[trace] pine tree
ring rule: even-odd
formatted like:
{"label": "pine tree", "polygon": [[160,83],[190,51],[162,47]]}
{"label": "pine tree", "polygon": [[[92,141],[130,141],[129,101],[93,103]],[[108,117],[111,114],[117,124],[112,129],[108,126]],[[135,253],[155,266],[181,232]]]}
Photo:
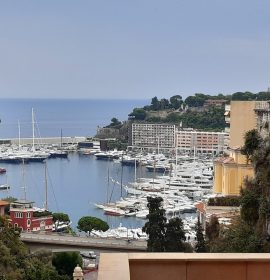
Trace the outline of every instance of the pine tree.
{"label": "pine tree", "polygon": [[164,247],[165,242],[164,238],[165,234],[165,223],[166,225],[165,211],[162,207],[162,203],[163,199],[160,197],[152,198],[154,197],[148,197],[147,199],[148,203],[147,206],[149,210],[149,214],[147,216],[148,220],[142,230],[148,234],[147,247],[147,251],[154,252],[164,252],[165,248]]}
{"label": "pine tree", "polygon": [[185,241],[185,235],[183,227],[183,223],[181,219],[177,217],[169,220],[170,221],[166,224],[165,243],[165,251],[168,252],[183,252],[186,250]]}
{"label": "pine tree", "polygon": [[203,229],[199,219],[199,217],[197,222],[196,229],[196,239],[197,241],[195,247],[195,251],[198,253],[207,252],[206,243],[204,238]]}

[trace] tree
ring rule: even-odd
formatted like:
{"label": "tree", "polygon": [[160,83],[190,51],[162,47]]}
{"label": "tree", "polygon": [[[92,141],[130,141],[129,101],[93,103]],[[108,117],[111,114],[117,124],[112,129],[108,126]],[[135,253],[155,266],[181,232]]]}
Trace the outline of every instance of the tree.
{"label": "tree", "polygon": [[151,109],[155,111],[159,110],[160,108],[160,102],[156,96],[152,98],[151,103]]}
{"label": "tree", "polygon": [[244,146],[242,147],[241,152],[242,154],[246,155],[248,161],[252,159],[251,158],[256,150],[258,150],[258,149],[262,143],[262,138],[256,129],[252,129],[254,130],[247,131],[244,137],[245,143],[244,141]]}
{"label": "tree", "polygon": [[142,230],[148,234],[147,246],[147,250],[151,252],[164,252],[165,248],[165,225],[166,221],[165,214],[165,210],[161,207],[163,200],[161,197],[147,197],[148,202],[147,206],[149,210],[149,214],[147,216],[148,222],[146,222]]}
{"label": "tree", "polygon": [[132,117],[136,120],[144,120],[146,116],[146,111],[144,109],[140,108],[134,108],[132,113],[129,114],[129,117],[132,118]]}
{"label": "tree", "polygon": [[77,227],[78,229],[87,233],[88,232],[90,233],[92,230],[107,231],[109,228],[108,224],[104,221],[98,218],[89,216],[85,216],[79,219],[81,220],[78,221],[78,225]]}
{"label": "tree", "polygon": [[56,212],[52,214],[53,218],[53,222],[59,221],[64,222],[70,222],[70,218],[69,218],[68,214],[60,212]]}
{"label": "tree", "polygon": [[82,266],[83,260],[82,262],[82,258],[78,252],[56,252],[58,253],[54,253],[52,261],[53,266],[54,266],[60,275],[68,275],[69,277],[73,277],[72,276],[74,269],[77,265]]}
{"label": "tree", "polygon": [[187,243],[185,243],[185,235],[182,221],[179,217],[170,219],[166,224],[165,211],[162,207],[163,198],[159,197],[147,197],[148,202],[147,206],[149,210],[149,215],[147,215],[148,220],[143,227],[143,231],[148,234],[147,246],[147,250],[151,252],[192,252],[191,246]]}
{"label": "tree", "polygon": [[9,222],[4,218],[0,216],[0,228],[1,226],[0,235],[0,279],[19,280],[34,280],[38,279],[43,280],[67,280],[67,278],[60,276],[52,265],[51,260],[51,254],[47,252],[41,251],[30,254],[28,250],[19,237],[19,233],[13,228],[9,226]]}
{"label": "tree", "polygon": [[254,231],[254,228],[240,219],[237,220],[225,230],[223,232],[222,236],[214,240],[211,245],[211,252],[220,252],[227,253],[231,252],[238,253],[257,253],[264,252],[264,243],[261,237],[258,233]]}
{"label": "tree", "polygon": [[185,246],[185,235],[183,227],[183,223],[181,219],[177,217],[169,220],[170,221],[166,224],[165,241],[165,251],[168,252],[184,252],[186,247]]}
{"label": "tree", "polygon": [[160,106],[159,110],[162,110],[169,109],[169,105],[170,105],[168,100],[164,98],[160,100]]}
{"label": "tree", "polygon": [[185,99],[185,103],[190,107],[200,107],[204,105],[205,100],[206,100],[210,97],[207,95],[205,95],[201,93],[196,93],[195,96],[190,96]]}
{"label": "tree", "polygon": [[241,210],[240,212],[242,220],[251,226],[255,226],[258,221],[259,217],[260,199],[261,194],[258,191],[259,186],[257,185],[255,180],[251,179],[246,179],[244,182],[245,188],[241,190]]}
{"label": "tree", "polygon": [[218,220],[218,218],[214,215],[212,215],[210,219],[209,223],[206,224],[206,235],[208,239],[210,242],[215,239],[219,237],[220,227]]}
{"label": "tree", "polygon": [[107,126],[105,127],[110,128],[118,128],[122,126],[122,124],[118,119],[114,117],[114,118],[111,119],[111,123]]}
{"label": "tree", "polygon": [[233,100],[241,101],[254,100],[256,97],[256,95],[250,92],[235,92],[237,93],[233,93],[232,96],[232,100],[235,101]]}
{"label": "tree", "polygon": [[182,97],[179,95],[175,95],[171,97],[170,100],[170,101],[172,108],[177,109],[179,109],[181,106],[183,102]]}
{"label": "tree", "polygon": [[196,239],[197,241],[195,247],[195,251],[198,253],[207,252],[206,243],[204,238],[203,229],[201,224],[199,218],[198,219],[195,230],[196,230]]}

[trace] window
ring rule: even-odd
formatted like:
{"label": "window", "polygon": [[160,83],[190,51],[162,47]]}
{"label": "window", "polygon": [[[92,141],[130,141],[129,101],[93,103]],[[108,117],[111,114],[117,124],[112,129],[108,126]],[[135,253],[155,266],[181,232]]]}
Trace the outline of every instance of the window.
{"label": "window", "polygon": [[31,220],[29,219],[27,219],[27,225],[29,228],[31,224]]}
{"label": "window", "polygon": [[31,218],[31,212],[27,212],[27,218]]}
{"label": "window", "polygon": [[21,212],[15,212],[15,218],[23,218],[23,213]]}

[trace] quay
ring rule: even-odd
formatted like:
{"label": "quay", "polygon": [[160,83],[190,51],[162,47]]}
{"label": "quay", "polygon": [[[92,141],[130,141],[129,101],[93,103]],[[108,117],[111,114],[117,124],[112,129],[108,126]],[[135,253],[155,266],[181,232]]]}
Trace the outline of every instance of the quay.
{"label": "quay", "polygon": [[[87,137],[81,136],[77,136],[73,137],[46,137],[40,138],[40,137],[35,139],[36,144],[44,145],[61,144],[61,143],[65,145],[67,144],[71,145],[72,144],[78,144],[79,142],[86,141]],[[33,138],[12,138],[10,139],[0,139],[0,144],[10,144],[19,145],[19,141],[21,145],[31,145],[33,142]]]}
{"label": "quay", "polygon": [[28,246],[31,251],[35,251],[40,249],[53,250],[51,251],[60,250],[79,250],[77,251],[86,250],[96,250],[104,252],[139,252],[146,251],[147,244],[146,241],[136,240],[131,240],[129,243],[127,239],[110,238],[90,237],[83,237],[77,236],[56,234],[30,233],[21,233],[21,240]]}

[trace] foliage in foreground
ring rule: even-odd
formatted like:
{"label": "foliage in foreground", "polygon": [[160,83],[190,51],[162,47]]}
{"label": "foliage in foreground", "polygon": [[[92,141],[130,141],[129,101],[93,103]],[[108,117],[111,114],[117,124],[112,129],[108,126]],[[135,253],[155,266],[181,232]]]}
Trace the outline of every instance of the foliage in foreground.
{"label": "foliage in foreground", "polygon": [[72,280],[72,276],[74,269],[77,265],[82,266],[83,260],[82,262],[82,258],[78,252],[57,252],[59,253],[54,253],[53,256],[52,263],[60,275],[68,275]]}
{"label": "foliage in foreground", "polygon": [[165,211],[162,207],[163,198],[159,197],[154,198],[152,197],[147,197],[148,202],[147,206],[149,210],[149,215],[147,215],[148,220],[142,230],[148,234],[147,247],[147,251],[154,252],[191,252],[192,250],[191,246],[185,242],[185,237],[182,220],[179,218],[174,218],[166,222]]}
{"label": "foliage in foreground", "polygon": [[253,179],[246,179],[244,183],[244,187],[241,191],[240,203],[241,209],[239,219],[235,220],[230,226],[222,227],[212,223],[210,231],[209,227],[206,231],[211,252],[239,252],[248,253],[270,252],[269,238],[270,218],[270,139],[268,138],[262,140],[257,132],[253,130],[246,133],[245,138],[245,144],[242,151],[252,163],[254,167],[255,175]]}
{"label": "foliage in foreground", "polygon": [[66,275],[60,276],[57,272],[52,264],[51,259],[51,253],[43,251],[40,251],[33,254],[29,253],[25,245],[20,241],[19,234],[15,229],[8,226],[8,220],[0,216],[0,279],[13,280],[37,280],[35,279],[44,280],[65,280],[69,279]]}

